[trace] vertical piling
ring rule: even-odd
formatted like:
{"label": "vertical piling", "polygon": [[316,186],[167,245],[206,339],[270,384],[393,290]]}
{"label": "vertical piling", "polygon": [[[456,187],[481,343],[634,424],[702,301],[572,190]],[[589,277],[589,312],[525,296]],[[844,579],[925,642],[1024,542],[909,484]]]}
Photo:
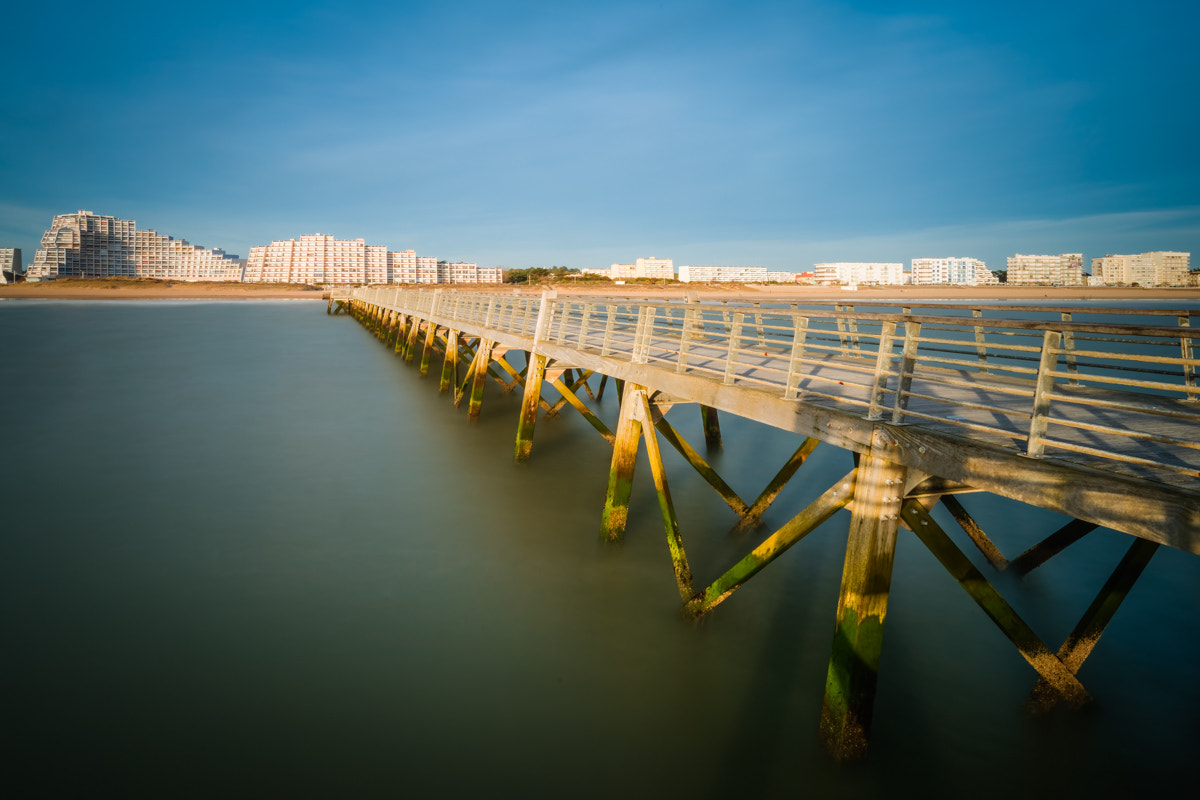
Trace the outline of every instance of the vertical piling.
{"label": "vertical piling", "polygon": [[530,455],[537,415],[541,399],[541,387],[544,379],[547,357],[540,354],[533,354],[530,359],[527,371],[518,428],[514,457],[515,462],[525,462]]}
{"label": "vertical piling", "polygon": [[622,394],[621,411],[616,433],[605,504],[602,517],[602,538],[608,541],[619,541],[623,536],[626,525],[634,471],[641,434],[640,422],[635,417],[634,409],[636,405],[634,393],[641,388],[635,384],[626,383]]}
{"label": "vertical piling", "polygon": [[435,338],[437,327],[432,321],[428,321],[426,328],[426,332],[419,369],[420,376],[425,377],[428,373],[431,356],[433,349],[433,343]]}
{"label": "vertical piling", "polygon": [[704,433],[706,448],[711,451],[722,448],[722,438],[717,409],[707,406],[701,405],[701,409]]}
{"label": "vertical piling", "polygon": [[439,384],[439,392],[445,392],[457,386],[458,346],[458,331],[453,329],[448,330],[446,349],[441,376]]}
{"label": "vertical piling", "polygon": [[837,760],[851,760],[865,755],[872,716],[905,474],[905,468],[876,455],[883,435],[877,432],[873,438],[873,453],[861,457],[856,481],[843,575],[837,612],[837,620],[820,719],[821,742]]}
{"label": "vertical piling", "polygon": [[473,420],[478,419],[481,408],[483,394],[494,342],[488,339],[482,339],[476,356],[471,383],[471,393],[468,408],[468,419]]}
{"label": "vertical piling", "polygon": [[422,321],[413,316],[404,348],[404,356],[406,363],[410,363],[414,360],[416,349],[416,344],[419,334]]}

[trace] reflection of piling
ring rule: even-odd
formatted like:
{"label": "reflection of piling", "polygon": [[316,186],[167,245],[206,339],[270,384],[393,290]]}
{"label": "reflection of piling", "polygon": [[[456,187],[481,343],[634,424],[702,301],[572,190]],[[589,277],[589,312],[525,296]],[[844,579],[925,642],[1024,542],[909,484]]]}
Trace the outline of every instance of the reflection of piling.
{"label": "reflection of piling", "polygon": [[[830,311],[772,310],[758,304],[705,306],[692,297],[682,304],[509,295],[375,289],[330,296],[326,314],[349,313],[408,363],[419,357],[419,374],[426,377],[436,350],[443,354],[438,390],[467,405],[468,419],[480,417],[489,376],[506,393],[523,388],[514,451],[516,463],[530,459],[539,412],[548,420],[570,405],[613,447],[601,520],[601,539],[615,543],[626,535],[639,451],[643,442],[684,615],[699,620],[843,508],[850,511],[845,559],[820,719],[820,739],[835,758],[848,761],[867,753],[897,538],[907,528],[1002,632],[1039,677],[1026,705],[1040,712],[1060,702],[1077,708],[1091,699],[1076,675],[1160,543],[1200,554],[1200,500],[1194,467],[1180,467],[1169,459],[1200,451],[1193,331],[1181,315],[1178,328],[1084,325],[1064,314],[1058,322],[985,321],[979,308],[963,320],[911,313],[861,313],[841,303]],[[736,518],[732,532],[743,536],[762,527],[766,515],[821,442],[853,452],[857,465],[707,585],[695,587],[658,437],[716,491]],[[941,503],[986,566],[1023,575],[1060,554],[1100,525],[1133,535],[1133,544],[1066,641],[1056,651],[1045,644],[930,513]],[[710,454],[722,447],[719,411],[764,423],[798,439],[793,452],[753,501],[746,502],[666,418],[674,405],[699,404],[705,447]],[[982,490],[1068,515],[1072,520],[1009,561],[958,497]],[[1155,356],[1152,363],[1178,369],[1179,381],[1169,385],[1114,344],[1104,353],[1094,341],[1127,342],[1138,335],[1167,341],[1174,355]],[[616,424],[610,429],[598,411],[610,378],[619,394]],[[1120,392],[1089,388],[1102,358]],[[1122,427],[1090,421],[1088,409],[1125,415]],[[1143,388],[1156,392],[1146,400],[1131,393]],[[1162,398],[1165,390],[1184,394],[1179,401]]]}

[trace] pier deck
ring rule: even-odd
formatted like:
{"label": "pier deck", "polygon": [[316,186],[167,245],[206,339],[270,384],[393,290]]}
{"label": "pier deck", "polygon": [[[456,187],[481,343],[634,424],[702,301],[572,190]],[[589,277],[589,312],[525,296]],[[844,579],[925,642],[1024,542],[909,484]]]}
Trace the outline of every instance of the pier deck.
{"label": "pier deck", "polygon": [[[822,720],[823,740],[838,758],[851,758],[865,752],[896,534],[901,525],[913,530],[1042,677],[1032,698],[1043,708],[1061,700],[1078,706],[1089,697],[1074,675],[1158,544],[1200,554],[1200,393],[1196,339],[1187,310],[1158,314],[1159,325],[1072,322],[1081,309],[1032,309],[1043,319],[1016,319],[1012,311],[948,306],[866,312],[839,305],[814,308],[733,300],[709,303],[570,296],[378,288],[331,295],[328,310],[347,309],[411,362],[420,353],[423,375],[435,350],[442,352],[442,383],[477,416],[489,371],[508,388],[525,387],[515,452],[518,461],[530,456],[543,383],[550,382],[615,447],[601,532],[612,541],[622,536],[637,448],[646,445],[681,600],[687,612],[700,618],[840,508],[851,510],[845,569]],[[694,587],[658,449],[660,437],[681,452],[750,528],[819,442],[853,451],[857,467],[708,587]],[[1029,571],[1099,525],[1137,538],[1069,640],[1054,653],[1022,621],[928,514],[940,500],[993,567]],[[755,502],[742,501],[664,418],[673,405],[692,403],[704,408],[707,432],[719,438],[716,413],[731,413],[804,437],[796,454]],[[1068,515],[1074,520],[1010,563],[955,496],[981,490]],[[623,383],[620,420],[611,431],[577,394],[597,380]],[[505,357],[516,350],[525,353],[520,369]],[[460,384],[459,358],[471,364]]]}

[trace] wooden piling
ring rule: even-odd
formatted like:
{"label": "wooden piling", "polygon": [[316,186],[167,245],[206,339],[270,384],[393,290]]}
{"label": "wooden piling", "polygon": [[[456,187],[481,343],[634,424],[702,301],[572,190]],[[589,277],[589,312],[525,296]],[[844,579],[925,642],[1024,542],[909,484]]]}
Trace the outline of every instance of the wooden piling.
{"label": "wooden piling", "polygon": [[621,412],[618,423],[601,526],[602,538],[607,541],[619,541],[623,536],[626,525],[636,459],[641,436],[641,426],[634,413],[636,403],[633,398],[635,392],[643,388],[631,383],[626,383],[622,393]]}
{"label": "wooden piling", "polygon": [[439,387],[439,392],[445,392],[457,386],[457,371],[459,350],[458,343],[459,334],[457,330],[452,329],[448,331],[445,354]]}
{"label": "wooden piling", "polygon": [[437,326],[432,321],[428,321],[426,327],[426,334],[422,351],[422,355],[419,367],[419,373],[421,377],[425,377],[428,373]]}
{"label": "wooden piling", "polygon": [[421,325],[421,321],[413,316],[404,348],[404,356],[406,363],[411,363],[414,359],[416,351],[416,343],[419,336]]}
{"label": "wooden piling", "polygon": [[476,354],[471,385],[471,393],[468,408],[468,418],[472,420],[478,419],[480,413],[487,372],[490,361],[490,357],[494,344],[493,340],[483,339]]}
{"label": "wooden piling", "polygon": [[722,438],[717,408],[701,405],[701,410],[706,448],[711,451],[722,448]]}
{"label": "wooden piling", "polygon": [[531,451],[534,432],[541,396],[541,388],[546,369],[547,357],[540,354],[534,354],[531,358],[526,375],[514,455],[514,460],[519,463],[528,460]]}
{"label": "wooden piling", "polygon": [[[906,468],[877,455],[867,454],[860,459],[855,490],[833,643],[820,719],[820,734],[823,745],[837,760],[851,760],[865,756],[873,710]],[[884,450],[881,439],[887,435],[876,432],[873,437],[872,453]]]}

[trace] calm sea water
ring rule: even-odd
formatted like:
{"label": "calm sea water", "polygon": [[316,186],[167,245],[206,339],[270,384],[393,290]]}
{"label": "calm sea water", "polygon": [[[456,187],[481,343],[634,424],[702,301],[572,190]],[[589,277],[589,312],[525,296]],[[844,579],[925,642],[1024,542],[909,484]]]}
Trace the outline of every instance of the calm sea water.
{"label": "calm sea water", "polygon": [[[319,302],[92,302],[0,301],[0,389],[6,402],[0,444],[6,491],[0,500],[1,790],[7,797],[795,797],[1124,795],[1187,787],[1200,734],[1200,687],[1194,677],[1200,644],[1200,557],[1160,549],[1079,677],[1098,700],[1090,709],[1029,719],[1020,706],[1036,675],[914,537],[901,532],[870,755],[864,763],[838,768],[819,749],[816,732],[844,548],[845,512],[788,552],[699,625],[683,621],[646,464],[639,468],[626,542],[606,547],[597,538],[610,449],[571,409],[539,425],[530,464],[511,464],[519,398],[490,387],[478,425],[348,317],[328,318]],[[1065,637],[1128,545],[1124,536],[1100,530],[1021,582],[1004,575],[996,583],[1053,649]],[[734,515],[670,453],[668,472],[697,584],[716,577],[755,542],[728,536]],[[711,460],[740,493],[753,497],[799,442],[769,429],[724,416],[725,448]],[[982,495],[963,499],[1011,558],[1064,519]],[[766,519],[775,528],[852,466],[847,454],[822,445]],[[702,445],[698,412],[684,405],[670,415],[686,438]],[[610,386],[601,413],[613,420],[617,400]]]}

